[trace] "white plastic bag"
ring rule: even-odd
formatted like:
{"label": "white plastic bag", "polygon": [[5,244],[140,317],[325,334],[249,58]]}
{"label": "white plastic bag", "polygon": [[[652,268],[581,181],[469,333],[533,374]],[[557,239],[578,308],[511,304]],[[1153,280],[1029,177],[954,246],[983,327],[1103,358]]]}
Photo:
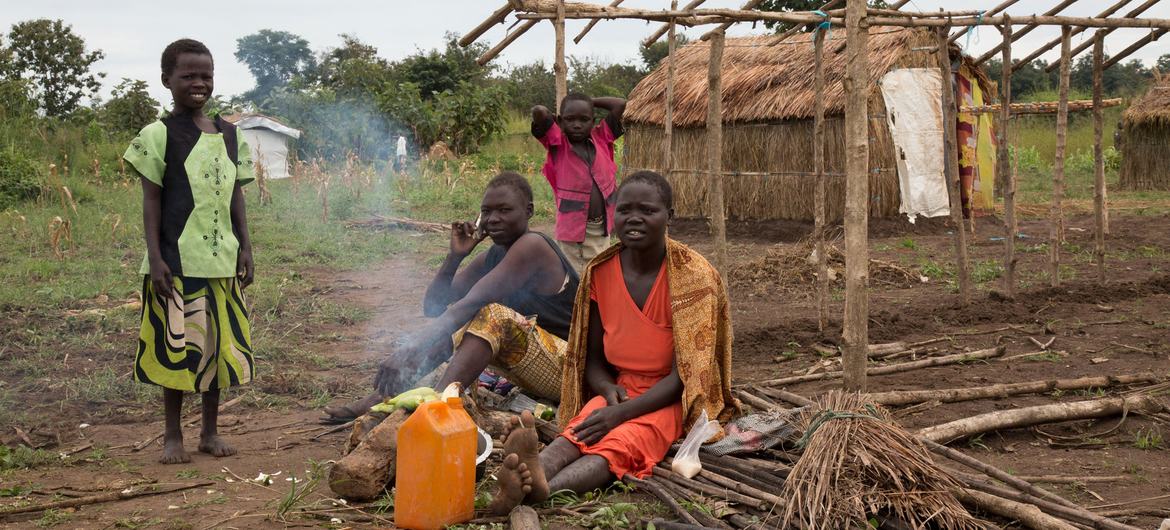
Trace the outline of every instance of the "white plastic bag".
{"label": "white plastic bag", "polygon": [[706,411],[702,410],[700,418],[695,423],[683,441],[680,448],[672,462],[671,467],[672,471],[690,479],[699,473],[701,469],[701,464],[698,453],[702,444],[719,431],[719,425],[717,421],[709,421]]}

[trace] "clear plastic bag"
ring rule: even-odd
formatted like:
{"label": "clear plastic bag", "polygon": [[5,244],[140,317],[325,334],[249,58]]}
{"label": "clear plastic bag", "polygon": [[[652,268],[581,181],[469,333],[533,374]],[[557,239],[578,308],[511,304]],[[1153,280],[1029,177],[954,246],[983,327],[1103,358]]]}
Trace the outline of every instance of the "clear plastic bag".
{"label": "clear plastic bag", "polygon": [[719,431],[719,425],[717,421],[709,421],[706,411],[702,410],[700,418],[695,423],[681,444],[680,448],[672,462],[671,467],[672,471],[688,478],[692,478],[701,471],[701,464],[698,453],[703,443],[705,442]]}

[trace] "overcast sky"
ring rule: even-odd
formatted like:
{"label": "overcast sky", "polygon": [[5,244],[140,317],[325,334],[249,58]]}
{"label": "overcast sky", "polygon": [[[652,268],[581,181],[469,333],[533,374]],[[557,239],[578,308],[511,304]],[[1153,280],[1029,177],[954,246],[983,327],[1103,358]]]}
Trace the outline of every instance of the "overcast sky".
{"label": "overcast sky", "polygon": [[[120,0],[97,2],[90,0],[0,0],[0,30],[6,34],[14,22],[37,18],[60,18],[87,41],[88,47],[102,50],[106,56],[95,68],[107,74],[103,95],[122,77],[148,80],[153,96],[169,106],[169,94],[159,83],[159,54],[168,43],[180,37],[196,38],[209,46],[216,58],[216,93],[227,96],[240,93],[254,86],[248,69],[233,58],[237,39],[262,29],[284,30],[306,38],[315,52],[341,44],[338,35],[346,32],[376,46],[383,57],[394,60],[418,50],[442,46],[445,31],[464,33],[488,16],[503,0],[376,1],[333,0],[263,0],[203,0],[191,6],[143,0]],[[638,62],[637,43],[658,25],[622,20],[600,22],[579,46],[570,40],[587,22],[569,20],[567,53],[614,62]],[[495,61],[518,64],[542,58],[551,64],[553,52],[552,24],[542,23],[512,44]],[[991,8],[1001,0],[969,0],[965,1],[913,0],[904,10],[936,10],[942,7],[968,9]],[[1059,28],[1039,28],[1018,41],[1013,55],[1021,57],[1059,34]],[[1147,30],[1125,29],[1112,32],[1106,40],[1106,52],[1118,52],[1146,34]],[[994,45],[999,39],[997,28],[983,27],[969,40],[970,51],[976,54]],[[1061,14],[1090,17],[1112,2],[1104,0],[1082,0]],[[1008,11],[1014,15],[1042,13],[1057,0],[1021,0]],[[1170,36],[1133,55],[1151,64],[1160,55],[1170,53]],[[628,0],[623,6],[649,8],[668,8],[669,0]],[[1170,18],[1170,2],[1164,2],[1141,15],[1150,18]],[[762,26],[752,29],[750,24],[739,24],[730,34],[737,35],[766,32]],[[498,26],[480,39],[494,43],[504,36],[505,26]],[[708,0],[706,7],[737,7],[743,0]],[[1086,31],[1074,38],[1074,45],[1092,34]],[[1123,12],[1140,4],[1142,0],[1132,0]],[[1058,49],[1044,57],[1050,61],[1058,56]],[[687,34],[698,37],[701,30],[690,29]],[[966,37],[957,42],[968,45]]]}

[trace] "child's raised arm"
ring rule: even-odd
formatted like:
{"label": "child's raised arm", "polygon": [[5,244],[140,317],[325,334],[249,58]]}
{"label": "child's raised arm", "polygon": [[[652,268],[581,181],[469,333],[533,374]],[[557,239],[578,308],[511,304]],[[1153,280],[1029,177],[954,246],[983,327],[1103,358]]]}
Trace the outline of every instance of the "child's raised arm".
{"label": "child's raised arm", "polygon": [[620,120],[624,112],[627,101],[625,99],[616,97],[597,97],[592,99],[594,106],[605,110],[616,119]]}
{"label": "child's raised arm", "polygon": [[553,119],[553,115],[548,108],[542,105],[536,105],[531,110],[532,115],[531,130],[534,137],[541,138],[547,133],[547,127]]}

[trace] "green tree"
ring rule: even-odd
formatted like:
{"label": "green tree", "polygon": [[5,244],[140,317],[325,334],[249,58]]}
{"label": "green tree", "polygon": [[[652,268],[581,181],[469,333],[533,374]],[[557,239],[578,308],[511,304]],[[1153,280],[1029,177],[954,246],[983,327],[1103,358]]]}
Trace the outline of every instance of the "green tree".
{"label": "green tree", "polygon": [[634,65],[626,64],[612,64],[585,57],[569,56],[569,69],[571,74],[569,78],[569,90],[586,94],[593,97],[606,96],[613,96],[625,98],[643,76],[643,72]]}
{"label": "green tree", "polygon": [[[639,53],[643,62],[643,71],[648,73],[654,70],[669,53],[669,46],[666,38],[661,38],[649,47],[639,46]],[[681,47],[685,45],[690,41],[685,34],[676,34],[676,47]]]}
{"label": "green tree", "polygon": [[[817,10],[827,2],[824,0],[763,0],[757,8],[762,11],[786,12],[803,11],[810,11]],[[782,32],[792,27],[792,24],[772,21],[767,21],[764,26],[777,32]],[[870,7],[879,8],[888,8],[888,3],[883,0],[871,0],[869,3]],[[812,27],[805,27],[804,31],[811,31]]]}
{"label": "green tree", "polygon": [[377,55],[377,48],[361,41],[352,35],[340,34],[344,45],[325,51],[321,56],[318,67],[314,73],[311,80],[320,86],[329,88],[342,97],[373,99],[386,83],[390,82],[392,71],[390,63]]}
{"label": "green tree", "polygon": [[148,84],[144,81],[124,78],[113,88],[111,99],[104,104],[101,111],[102,122],[112,131],[118,133],[133,133],[157,119],[160,105],[148,92]]}
{"label": "green tree", "polygon": [[1166,74],[1170,73],[1170,54],[1164,54],[1157,59],[1155,66],[1160,73]]}
{"label": "green tree", "polygon": [[555,76],[550,67],[540,60],[530,63],[513,67],[504,72],[497,81],[507,91],[508,107],[515,112],[527,113],[534,105],[540,104],[550,107],[554,106],[555,94]]}
{"label": "green tree", "polygon": [[39,107],[49,117],[64,117],[78,109],[82,97],[95,95],[100,86],[100,80],[105,74],[91,72],[91,66],[105,56],[101,50],[87,51],[84,39],[73,32],[72,27],[60,20],[38,19],[14,24],[9,35],[9,49],[10,57],[9,75],[29,80],[35,92],[33,96]]}
{"label": "green tree", "polygon": [[275,88],[285,85],[295,77],[313,68],[314,58],[307,40],[289,32],[264,29],[253,34],[242,37],[237,40],[236,58],[247,65],[256,80],[256,87],[247,93],[245,97],[255,102],[263,102]]}
{"label": "green tree", "polygon": [[399,83],[405,82],[417,84],[424,99],[430,99],[444,91],[456,91],[460,84],[466,82],[483,85],[495,66],[479,66],[475,59],[486,50],[486,45],[478,43],[465,48],[458,45],[459,34],[447,33],[445,37],[445,47],[441,50],[420,51],[394,64],[395,77]]}

